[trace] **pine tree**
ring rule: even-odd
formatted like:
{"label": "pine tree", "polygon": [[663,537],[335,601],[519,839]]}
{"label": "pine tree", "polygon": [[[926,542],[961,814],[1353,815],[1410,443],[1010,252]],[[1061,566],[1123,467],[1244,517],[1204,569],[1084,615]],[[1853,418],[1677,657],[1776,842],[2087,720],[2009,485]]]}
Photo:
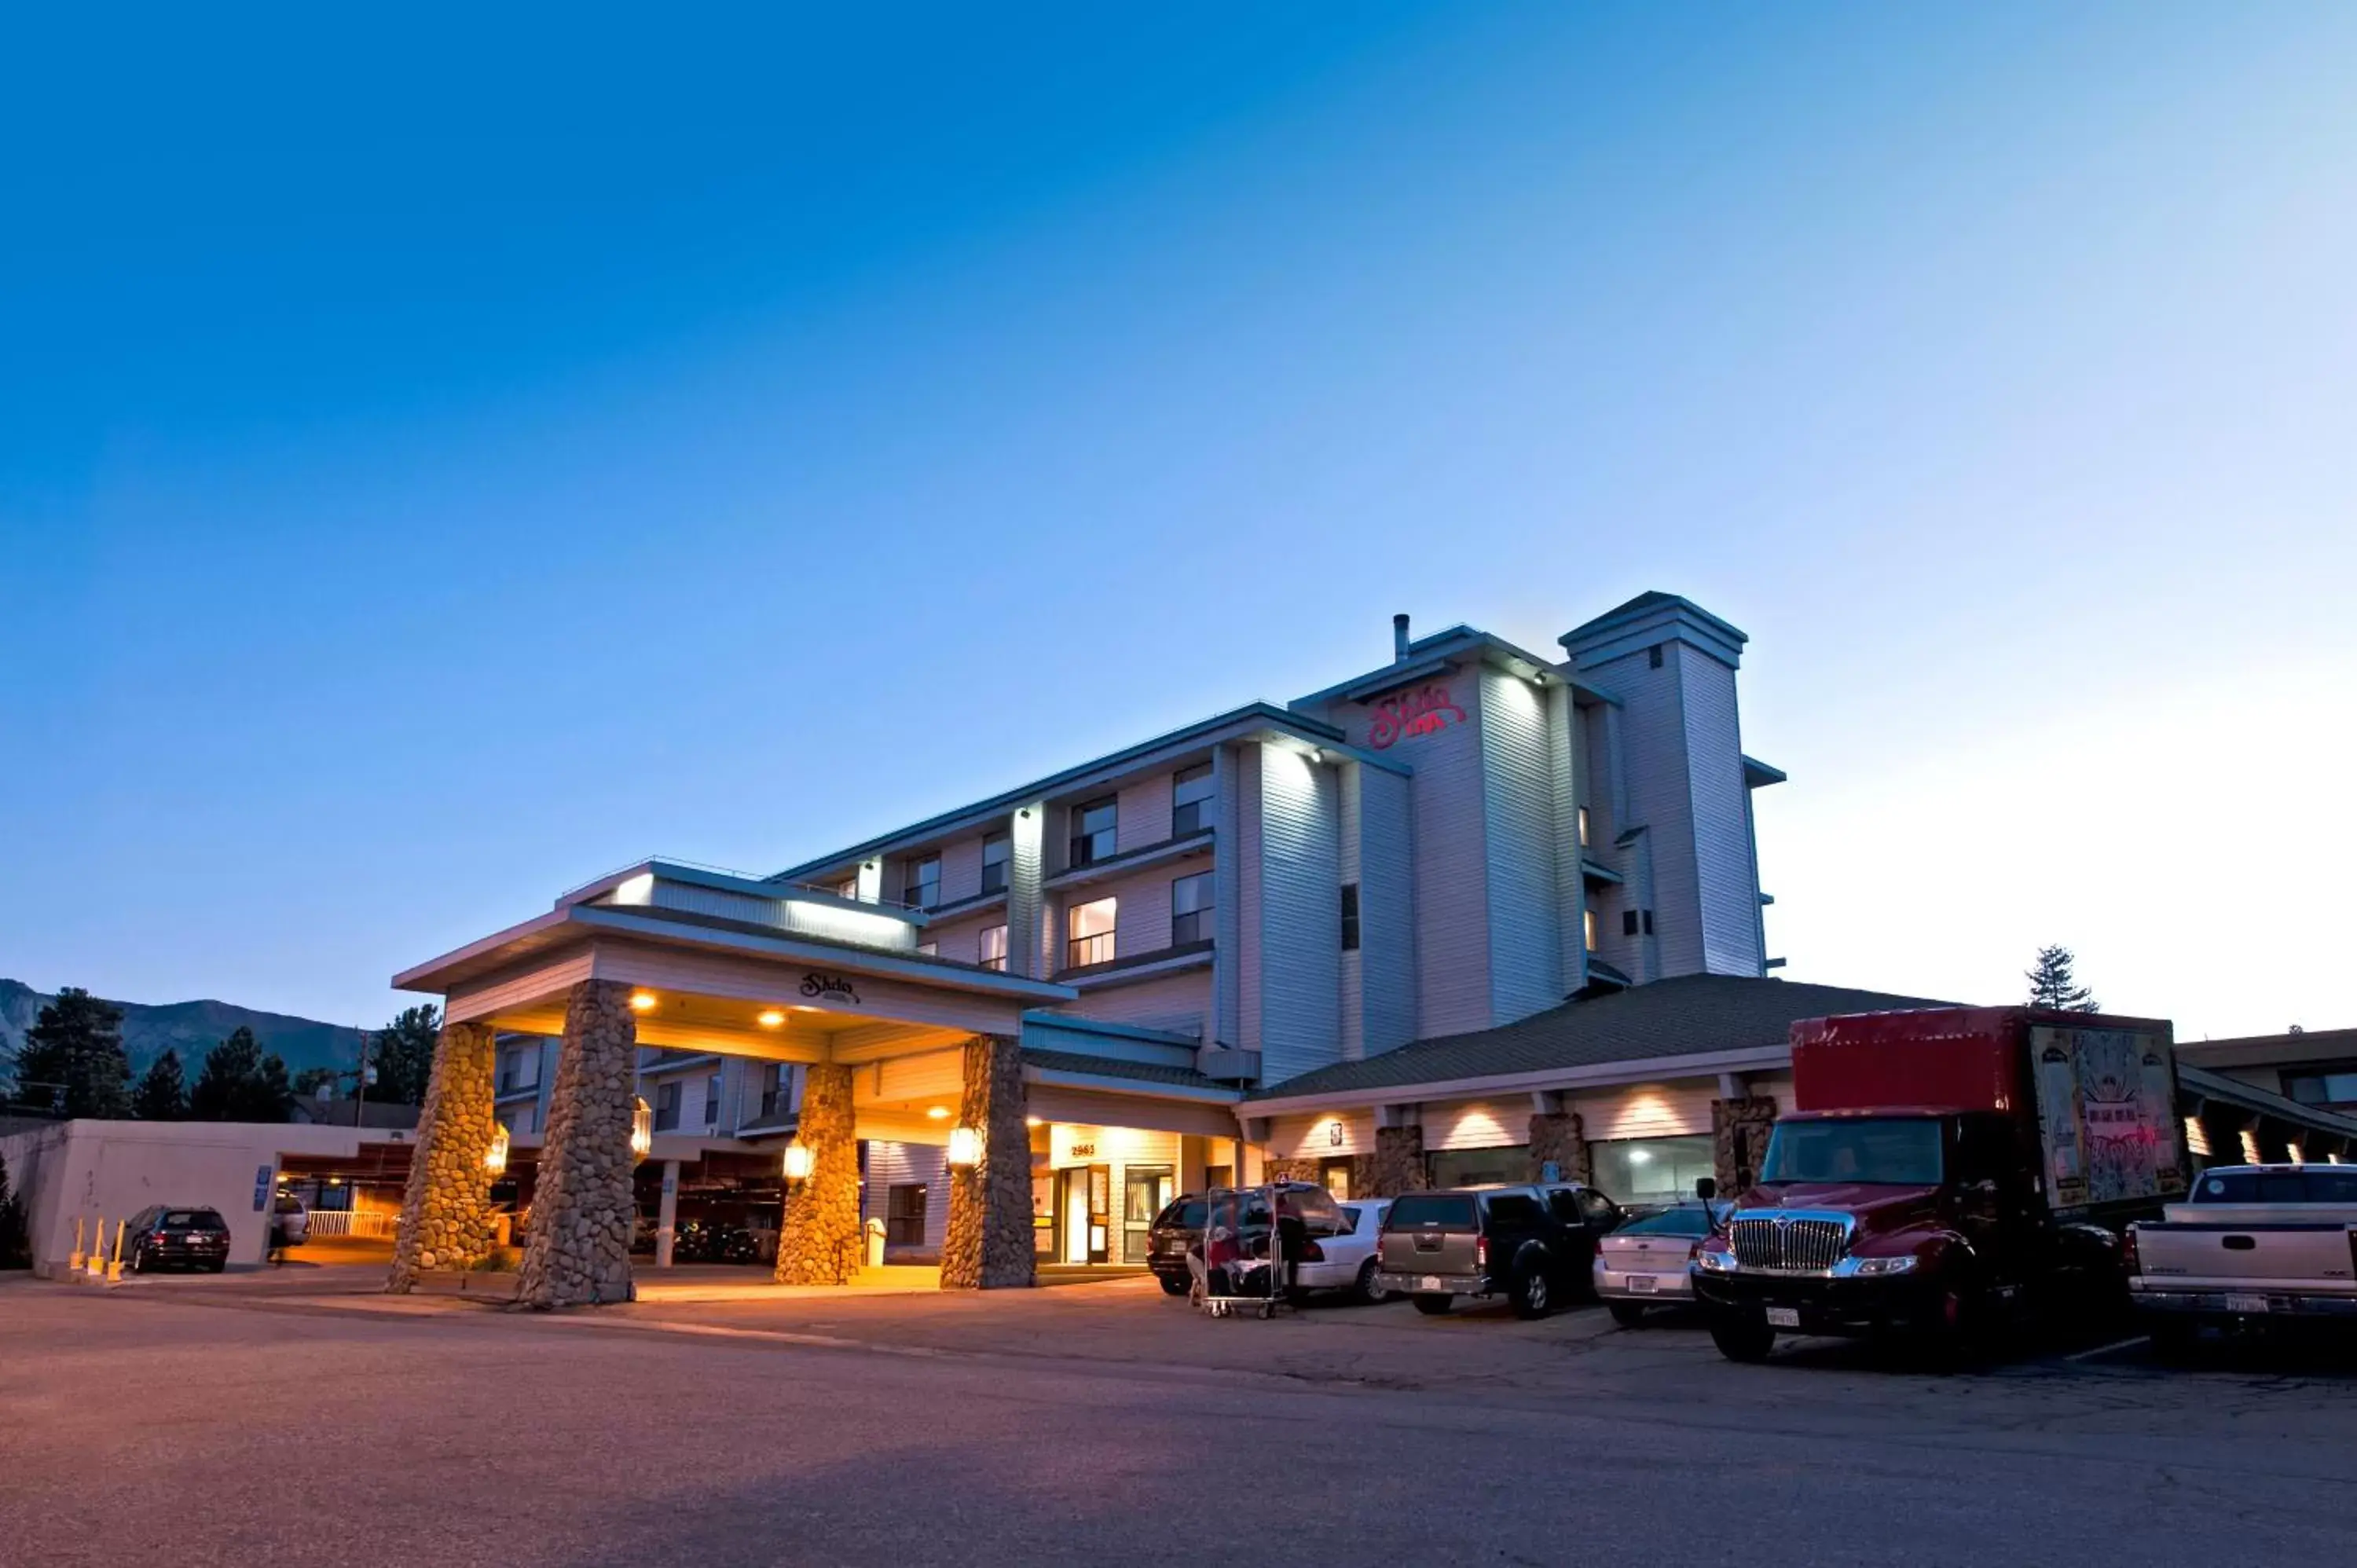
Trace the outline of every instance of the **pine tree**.
{"label": "pine tree", "polygon": [[27,1031],[15,1067],[19,1096],[30,1103],[60,1111],[65,1116],[116,1118],[129,1114],[129,1066],[121,1043],[122,1011],[79,988],[66,987],[40,1012],[34,1026]]}
{"label": "pine tree", "polygon": [[423,1105],[441,1026],[437,1006],[428,1004],[404,1009],[392,1022],[373,1035],[371,1058],[378,1075],[369,1092],[370,1099],[393,1103]]}
{"label": "pine tree", "polygon": [[286,1118],[293,1095],[284,1060],[274,1053],[264,1054],[250,1028],[242,1026],[208,1053],[199,1075],[189,1093],[189,1115],[198,1120],[252,1122],[284,1122]]}
{"label": "pine tree", "polygon": [[142,1078],[133,1093],[133,1113],[142,1120],[174,1121],[188,1118],[188,1101],[182,1066],[176,1050],[167,1047]]}
{"label": "pine tree", "polygon": [[2088,989],[2076,983],[2073,972],[2076,958],[2070,949],[2051,944],[2038,950],[2035,967],[2025,974],[2029,983],[2029,1000],[2031,1006],[2054,1010],[2093,1013],[2101,1009]]}
{"label": "pine tree", "polygon": [[26,1213],[21,1198],[11,1189],[5,1156],[0,1156],[0,1269],[15,1269],[29,1266],[29,1252]]}

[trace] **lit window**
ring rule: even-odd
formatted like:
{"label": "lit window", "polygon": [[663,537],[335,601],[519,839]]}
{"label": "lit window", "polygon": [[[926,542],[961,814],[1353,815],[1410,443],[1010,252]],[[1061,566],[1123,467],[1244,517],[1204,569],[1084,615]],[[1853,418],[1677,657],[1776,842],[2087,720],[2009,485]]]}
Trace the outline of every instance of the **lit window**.
{"label": "lit window", "polygon": [[1598,946],[1598,930],[1596,912],[1591,906],[1584,910],[1584,940],[1586,950],[1594,954]]}
{"label": "lit window", "polygon": [[1006,969],[1008,950],[1008,928],[1005,923],[982,929],[978,936],[978,962],[982,968],[1002,972]]}
{"label": "lit window", "polygon": [[1361,917],[1360,888],[1358,883],[1343,884],[1340,888],[1340,948],[1347,952],[1360,949],[1361,935],[1360,921]]}
{"label": "lit window", "polygon": [[677,1130],[681,1112],[682,1087],[679,1081],[672,1080],[658,1086],[653,1124],[656,1132],[669,1132]]}
{"label": "lit window", "polygon": [[1117,844],[1117,800],[1111,796],[1073,808],[1069,865],[1074,867],[1083,866],[1114,856]]}
{"label": "lit window", "polygon": [[1006,891],[1010,849],[1010,835],[1003,831],[985,835],[982,846],[981,892],[985,895]]}
{"label": "lit window", "polygon": [[1171,944],[1182,945],[1212,940],[1214,904],[1212,873],[1206,872],[1174,879],[1171,885]]}
{"label": "lit window", "polygon": [[706,1079],[704,1104],[704,1122],[707,1127],[717,1125],[722,1094],[722,1078],[716,1072]]}
{"label": "lit window", "polygon": [[1116,898],[1105,897],[1072,907],[1068,915],[1068,967],[1078,968],[1111,961],[1115,956]]}
{"label": "lit window", "polygon": [[939,902],[941,874],[941,858],[936,854],[909,862],[903,871],[903,902],[909,907],[920,909],[931,908]]}
{"label": "lit window", "polygon": [[1172,837],[1191,835],[1213,824],[1213,782],[1211,764],[1204,763],[1179,771],[1174,776]]}
{"label": "lit window", "polygon": [[916,950],[920,956],[933,957],[938,956],[939,948],[937,940],[927,940],[919,944]]}
{"label": "lit window", "polygon": [[1588,807],[1582,805],[1577,809],[1577,837],[1578,845],[1583,848],[1590,846],[1590,814]]}

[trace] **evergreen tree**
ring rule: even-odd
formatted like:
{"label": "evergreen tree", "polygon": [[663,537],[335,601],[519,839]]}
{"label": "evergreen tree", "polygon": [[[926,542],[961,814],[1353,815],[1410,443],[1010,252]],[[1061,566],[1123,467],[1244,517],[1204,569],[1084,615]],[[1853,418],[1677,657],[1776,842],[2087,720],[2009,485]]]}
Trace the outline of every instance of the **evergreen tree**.
{"label": "evergreen tree", "polygon": [[286,1118],[293,1094],[284,1061],[275,1053],[263,1053],[250,1028],[242,1026],[208,1053],[199,1078],[189,1092],[189,1114],[199,1120],[250,1122],[284,1122]]}
{"label": "evergreen tree", "polygon": [[369,1099],[392,1103],[423,1105],[441,1026],[438,1006],[429,1004],[405,1008],[391,1023],[374,1034],[371,1057],[378,1074],[369,1091]]}
{"label": "evergreen tree", "polygon": [[16,1072],[19,1095],[29,1103],[57,1110],[70,1117],[121,1117],[129,1114],[129,1066],[121,1043],[122,1011],[79,988],[66,987],[41,1011],[18,1052]]}
{"label": "evergreen tree", "polygon": [[188,1101],[182,1066],[176,1050],[167,1047],[142,1078],[133,1094],[133,1113],[143,1120],[171,1121],[185,1119],[188,1113]]}
{"label": "evergreen tree", "polygon": [[11,1189],[5,1156],[0,1156],[0,1269],[14,1269],[29,1266],[29,1251],[26,1213],[21,1198]]}
{"label": "evergreen tree", "polygon": [[2101,1009],[2088,989],[2077,983],[2073,975],[2075,957],[2070,949],[2051,944],[2038,950],[2035,967],[2025,974],[2029,983],[2029,1000],[2031,1006],[2055,1010],[2093,1013]]}

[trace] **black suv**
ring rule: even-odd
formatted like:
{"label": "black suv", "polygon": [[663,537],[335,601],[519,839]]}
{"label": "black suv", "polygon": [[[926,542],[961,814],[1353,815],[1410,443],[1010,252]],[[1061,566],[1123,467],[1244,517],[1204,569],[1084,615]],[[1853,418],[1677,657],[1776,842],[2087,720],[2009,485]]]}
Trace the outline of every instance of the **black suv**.
{"label": "black suv", "polygon": [[1544,1184],[1404,1194],[1394,1200],[1378,1243],[1379,1286],[1410,1296],[1418,1311],[1436,1316],[1448,1311],[1456,1297],[1508,1297],[1520,1317],[1542,1317],[1560,1300],[1588,1294],[1598,1241],[1624,1218],[1620,1208],[1598,1190],[1575,1184]]}
{"label": "black suv", "polygon": [[229,1227],[217,1210],[208,1208],[152,1206],[137,1214],[127,1225],[124,1262],[130,1272],[145,1272],[168,1265],[204,1268],[218,1273],[225,1269],[231,1242]]}

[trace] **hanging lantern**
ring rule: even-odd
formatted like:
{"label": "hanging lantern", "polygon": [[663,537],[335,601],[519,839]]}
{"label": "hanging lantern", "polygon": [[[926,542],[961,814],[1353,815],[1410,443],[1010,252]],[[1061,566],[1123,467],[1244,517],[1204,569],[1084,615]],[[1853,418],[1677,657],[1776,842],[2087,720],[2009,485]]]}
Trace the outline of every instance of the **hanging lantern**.
{"label": "hanging lantern", "polygon": [[494,1176],[503,1175],[507,1166],[511,1144],[510,1133],[504,1124],[495,1122],[493,1133],[486,1152],[484,1162],[486,1169]]}
{"label": "hanging lantern", "polygon": [[952,1129],[948,1138],[947,1159],[950,1165],[971,1167],[978,1165],[982,1160],[983,1145],[980,1132],[972,1126],[962,1125]]}
{"label": "hanging lantern", "polygon": [[634,1109],[630,1144],[634,1158],[642,1161],[651,1154],[652,1140],[652,1108],[642,1097],[634,1100]]}
{"label": "hanging lantern", "polygon": [[813,1173],[815,1156],[811,1147],[796,1138],[784,1148],[781,1158],[781,1175],[784,1181],[791,1184],[797,1184],[808,1180]]}

